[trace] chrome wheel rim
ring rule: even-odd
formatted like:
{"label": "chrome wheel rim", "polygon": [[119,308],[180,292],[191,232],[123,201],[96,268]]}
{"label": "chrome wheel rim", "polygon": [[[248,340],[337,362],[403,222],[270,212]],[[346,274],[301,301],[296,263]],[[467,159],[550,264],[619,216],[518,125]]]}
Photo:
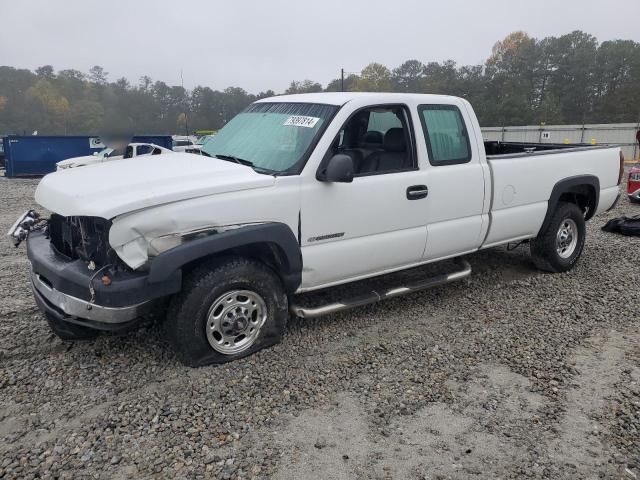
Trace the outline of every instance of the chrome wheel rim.
{"label": "chrome wheel rim", "polygon": [[561,223],[556,236],[556,246],[558,255],[564,259],[570,258],[576,249],[578,241],[578,228],[576,222],[571,219],[565,219]]}
{"label": "chrome wheel rim", "polygon": [[267,318],[267,307],[262,297],[255,292],[247,290],[235,290],[226,293],[217,298],[210,307],[207,316],[206,332],[208,341],[212,348],[218,352],[227,355],[235,354],[245,351],[254,344]]}

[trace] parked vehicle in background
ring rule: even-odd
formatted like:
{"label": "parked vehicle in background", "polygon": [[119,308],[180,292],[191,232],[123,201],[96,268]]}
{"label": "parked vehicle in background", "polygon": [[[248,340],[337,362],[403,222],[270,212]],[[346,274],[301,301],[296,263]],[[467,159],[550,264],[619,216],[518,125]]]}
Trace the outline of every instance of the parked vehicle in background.
{"label": "parked vehicle in background", "polygon": [[[115,162],[46,176],[37,187],[35,201],[53,213],[47,221],[28,211],[9,233],[16,244],[26,237],[35,299],[55,333],[66,340],[95,336],[97,330],[129,329],[150,311],[169,305],[165,329],[181,361],[191,366],[230,361],[280,341],[289,315],[312,318],[466,278],[472,269],[462,255],[499,245],[528,241],[535,266],[550,273],[571,270],[581,256],[586,237],[585,221],[613,207],[618,199],[624,161],[619,148],[556,146],[484,142],[472,105],[463,99],[436,95],[369,93],[321,93],[273,97],[255,102],[229,122],[202,149],[205,157],[180,153],[119,164]],[[458,259],[447,273],[316,306],[301,303],[299,294],[453,258]]]}
{"label": "parked vehicle in background", "polygon": [[214,138],[215,134],[211,134],[209,135],[205,135],[198,137],[197,141],[197,145],[203,145],[208,141],[213,138]]}
{"label": "parked vehicle in background", "polygon": [[106,162],[143,156],[156,155],[174,153],[173,151],[153,144],[143,143],[131,143],[123,149],[113,148],[107,148],[90,156],[77,157],[68,159],[57,163],[56,166],[58,171],[67,169],[99,164]]}
{"label": "parked vehicle in background", "polygon": [[184,152],[190,148],[194,148],[197,144],[197,140],[195,137],[187,136],[173,136],[173,145],[172,149],[176,152]]}
{"label": "parked vehicle in background", "polygon": [[173,139],[171,135],[135,135],[130,139],[128,143],[147,143],[156,145],[167,149],[172,151],[173,145]]}
{"label": "parked vehicle in background", "polygon": [[214,135],[207,135],[198,138],[195,144],[184,148],[183,152],[190,153],[200,155],[207,154],[203,152],[202,148],[210,139],[214,138]]}
{"label": "parked vehicle in background", "polygon": [[184,151],[185,153],[189,153],[193,154],[202,155],[202,145],[194,145],[190,147],[187,147]]}
{"label": "parked vehicle in background", "polygon": [[636,203],[640,203],[640,166],[635,166],[630,169],[628,178],[628,182],[627,193],[629,198],[631,202]]}
{"label": "parked vehicle in background", "polygon": [[83,156],[70,158],[56,163],[56,170],[60,170],[100,163],[109,160],[121,159],[124,154],[124,149],[106,147],[102,150],[91,155],[87,155]]}

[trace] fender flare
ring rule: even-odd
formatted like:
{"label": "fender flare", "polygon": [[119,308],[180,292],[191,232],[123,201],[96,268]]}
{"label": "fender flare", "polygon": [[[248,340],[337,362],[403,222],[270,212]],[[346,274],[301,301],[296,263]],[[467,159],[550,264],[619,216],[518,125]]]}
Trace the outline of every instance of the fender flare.
{"label": "fender flare", "polygon": [[570,193],[577,187],[588,186],[593,188],[595,192],[595,196],[593,208],[589,212],[584,220],[588,220],[594,215],[597,210],[599,202],[600,186],[598,177],[591,175],[580,175],[566,178],[557,182],[553,188],[548,202],[548,206],[545,218],[539,231],[544,231],[547,227],[563,193]]}
{"label": "fender flare", "polygon": [[286,291],[291,293],[298,289],[301,282],[302,270],[302,256],[300,247],[297,239],[288,225],[277,222],[247,226],[230,230],[184,243],[162,253],[151,261],[148,279],[149,283],[158,283],[163,281],[190,262],[234,248],[251,246],[253,244],[268,244],[278,249],[282,260],[278,273],[281,277]]}

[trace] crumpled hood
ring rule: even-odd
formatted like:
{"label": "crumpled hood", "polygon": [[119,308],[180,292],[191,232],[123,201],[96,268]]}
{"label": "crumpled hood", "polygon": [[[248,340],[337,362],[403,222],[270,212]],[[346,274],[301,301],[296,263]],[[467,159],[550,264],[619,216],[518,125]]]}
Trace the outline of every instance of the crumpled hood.
{"label": "crumpled hood", "polygon": [[93,216],[111,219],[122,214],[149,207],[177,201],[216,194],[272,186],[275,181],[274,177],[257,173],[249,167],[214,158],[186,153],[177,153],[173,155],[161,155],[135,158],[112,162],[107,162],[86,168],[75,168],[59,171],[45,176],[38,185],[35,195],[37,203],[51,211],[64,216]]}

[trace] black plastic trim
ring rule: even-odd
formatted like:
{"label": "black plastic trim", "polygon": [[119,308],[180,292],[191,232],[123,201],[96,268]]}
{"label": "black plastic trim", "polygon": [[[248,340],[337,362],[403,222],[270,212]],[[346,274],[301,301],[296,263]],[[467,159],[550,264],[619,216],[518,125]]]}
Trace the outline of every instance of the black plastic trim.
{"label": "black plastic trim", "polygon": [[[87,262],[80,260],[70,260],[60,256],[53,248],[50,241],[42,231],[31,232],[27,240],[27,253],[33,272],[39,275],[53,288],[62,293],[87,301],[91,300],[91,294],[89,288],[90,281],[96,272],[87,269]],[[95,304],[107,307],[124,307],[134,305],[175,293],[181,290],[182,276],[179,270],[167,276],[163,281],[150,284],[147,272],[127,272],[119,271],[111,276],[112,283],[108,286],[103,285],[99,278],[95,278],[92,284],[95,291]]]}
{"label": "black plastic trim", "polygon": [[562,194],[568,193],[572,193],[572,189],[583,186],[588,186],[594,188],[595,194],[595,201],[593,207],[584,218],[588,220],[594,215],[597,210],[599,202],[600,187],[599,180],[596,176],[590,175],[582,175],[566,178],[556,183],[553,188],[549,199],[547,212],[540,231],[544,231],[547,227],[556,208]]}
{"label": "black plastic trim", "polygon": [[165,282],[169,278],[181,270],[184,265],[199,259],[240,247],[249,247],[253,245],[267,244],[277,247],[282,254],[283,260],[278,272],[282,279],[285,289],[289,293],[296,291],[301,283],[302,273],[302,256],[298,240],[288,225],[277,222],[272,223],[252,225],[201,238],[188,242],[162,253],[151,261],[148,281],[152,284]]}
{"label": "black plastic trim", "polygon": [[408,200],[416,200],[426,198],[428,195],[428,187],[425,185],[415,185],[407,188],[406,192],[406,196]]}

